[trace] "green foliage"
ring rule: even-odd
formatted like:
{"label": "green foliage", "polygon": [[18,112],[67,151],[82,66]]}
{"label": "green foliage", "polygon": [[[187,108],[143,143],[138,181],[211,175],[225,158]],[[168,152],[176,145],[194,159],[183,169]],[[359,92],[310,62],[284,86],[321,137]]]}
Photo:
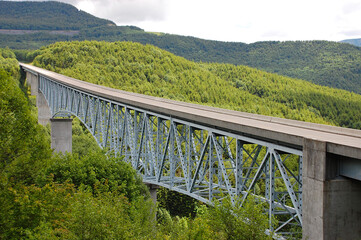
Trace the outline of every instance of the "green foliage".
{"label": "green foliage", "polygon": [[69,222],[68,228],[71,233],[73,233],[73,239],[148,239],[151,237],[156,235],[156,229],[153,228],[154,224],[154,214],[152,214],[152,204],[151,200],[145,201],[142,199],[131,204],[121,195],[110,193],[103,193],[94,198],[91,193],[81,191],[75,195],[74,200],[71,205],[71,214],[73,215]]}
{"label": "green foliage", "polygon": [[63,3],[51,1],[47,2],[22,2],[0,1],[0,29],[10,29],[33,30],[78,30],[84,28],[109,25],[115,25],[113,22],[95,17],[83,11],[79,11],[78,9],[71,5]]}
{"label": "green foliage", "polygon": [[160,230],[170,237],[168,239],[218,239],[216,240],[231,239],[245,240],[252,239],[272,239],[272,237],[265,234],[266,230],[268,227],[268,219],[267,215],[263,214],[263,205],[256,202],[252,196],[245,202],[243,207],[239,209],[239,200],[234,206],[231,202],[229,198],[225,198],[222,203],[216,202],[214,207],[208,207],[203,205],[198,208],[197,216],[194,219],[176,217],[172,218],[169,213],[169,212],[164,209],[160,209],[157,214]]}
{"label": "green foliage", "polygon": [[39,172],[41,165],[46,165],[47,161],[51,154],[50,145],[46,138],[46,132],[41,126],[37,125],[37,120],[32,114],[26,97],[19,87],[18,71],[19,69],[17,61],[14,59],[15,55],[8,50],[1,49],[0,52],[0,117],[0,175],[15,179],[18,182],[25,182],[29,183],[33,182]]}
{"label": "green foliage", "polygon": [[49,181],[49,175],[52,181],[60,183],[68,182],[74,184],[76,188],[82,187],[87,189],[95,194],[102,194],[105,192],[110,192],[120,194],[122,194],[128,198],[130,202],[134,201],[139,198],[144,196],[148,197],[148,192],[145,185],[142,184],[142,180],[130,164],[123,162],[121,158],[107,157],[104,152],[99,151],[97,152],[89,153],[81,157],[75,154],[59,155],[54,156],[52,164],[47,168],[43,170],[43,174],[37,181],[42,185]]}
{"label": "green foliage", "polygon": [[[306,109],[316,115],[321,117],[327,121],[343,127],[358,128],[360,124],[361,96],[347,91],[318,86],[308,82],[289,78],[273,74],[269,74],[262,71],[243,66],[238,66],[227,64],[207,64],[209,70],[218,76],[226,79],[230,79],[236,87],[245,90],[253,95],[257,95],[266,100],[283,104],[296,111],[289,114],[305,114],[301,112]],[[287,118],[298,119],[295,115]]]}
{"label": "green foliage", "polygon": [[[74,144],[76,154],[70,155],[50,157],[51,152],[44,129],[37,125],[35,117],[31,113],[28,100],[18,86],[18,67],[13,53],[7,49],[0,51],[0,81],[0,183],[0,239],[115,239],[270,239],[263,233],[268,226],[267,216],[261,214],[263,206],[251,198],[241,210],[235,207],[227,200],[210,208],[203,206],[198,207],[196,218],[178,217],[173,218],[165,209],[159,210],[158,225],[154,222],[154,211],[146,189],[133,169],[118,158],[111,158],[96,150],[96,145],[90,145],[90,135],[78,121],[74,122],[75,136],[79,137]],[[68,75],[95,83],[151,95],[256,113],[322,123],[332,123],[343,126],[360,127],[360,95],[318,86],[302,81],[267,73],[247,67],[224,64],[199,64],[191,62],[149,45],[145,46],[133,43],[71,42],[73,43],[58,43],[40,50],[33,54],[35,64]],[[87,155],[86,144],[96,151]],[[171,196],[170,192],[162,194],[167,198]],[[265,187],[260,185],[257,189],[261,190]]]}
{"label": "green foliage", "polygon": [[36,54],[38,51],[23,49],[15,49],[13,50],[12,50],[16,56],[17,60],[21,62],[28,63],[32,62],[36,55]]}
{"label": "green foliage", "polygon": [[[60,235],[67,232],[63,230],[64,221],[68,218],[69,204],[75,191],[71,185],[61,185],[51,184],[40,188],[33,185],[26,186],[24,185],[7,186],[1,189],[0,196],[0,203],[2,210],[0,213],[0,239],[19,239],[50,229]],[[51,235],[56,235],[52,233]]]}
{"label": "green foliage", "polygon": [[[325,41],[294,41],[280,42],[272,41],[249,44],[229,42],[212,41],[189,37],[166,34],[160,34],[148,33],[139,28],[132,26],[115,26],[112,22],[94,17],[71,6],[63,3],[49,2],[12,2],[0,1],[0,29],[30,29],[16,34],[4,32],[0,33],[0,47],[6,46],[17,49],[36,49],[46,45],[60,41],[88,40],[109,41],[129,41],[155,45],[165,50],[194,61],[230,63],[237,65],[244,65],[287,76],[306,80],[321,85],[344,89],[361,94],[361,88],[359,81],[361,74],[360,68],[361,56],[361,48],[349,44]],[[66,31],[51,31],[60,30],[77,30],[72,32]],[[21,59],[25,57],[18,54]]]}
{"label": "green foliage", "polygon": [[81,157],[86,155],[91,152],[95,152],[100,151],[100,148],[95,139],[82,123],[80,121],[78,118],[74,118],[72,122],[72,153],[75,154],[79,155]]}
{"label": "green foliage", "polygon": [[4,49],[0,49],[0,69],[1,69],[8,73],[13,79],[18,80],[19,80],[20,75],[19,74],[19,67],[18,62],[15,55],[10,49],[6,48]]}
{"label": "green foliage", "polygon": [[361,72],[360,71],[361,48],[347,44],[323,41],[297,41],[295,42],[263,42],[251,44],[246,51],[240,54],[240,60],[236,63],[255,67],[267,71],[302,79],[321,85],[344,89],[361,94],[361,88],[359,81]]}
{"label": "green foliage", "polygon": [[[172,239],[176,240],[181,239],[181,240],[192,239],[198,240],[209,239],[220,239],[215,233],[212,228],[207,222],[203,215],[199,215],[194,219],[190,219],[186,217],[181,217],[177,216],[172,218],[168,211],[166,209],[160,208],[157,213],[157,218],[159,223],[158,227],[159,231],[163,232],[167,239]],[[205,205],[202,209],[206,209]]]}
{"label": "green foliage", "polygon": [[263,214],[263,208],[262,204],[256,202],[254,198],[250,195],[242,208],[237,207],[240,202],[241,198],[233,205],[228,197],[221,203],[215,203],[215,208],[208,208],[203,215],[209,225],[212,226],[213,230],[219,237],[218,239],[266,239],[272,239],[272,237],[265,234],[266,230],[268,227],[268,219],[267,215]]}
{"label": "green foliage", "polygon": [[189,217],[195,217],[197,211],[197,207],[201,204],[198,201],[191,197],[184,194],[179,193],[175,191],[172,191],[166,188],[160,187],[157,191],[157,203],[159,207],[163,209],[167,209],[172,216]]}
{"label": "green foliage", "polygon": [[319,86],[303,81],[268,73],[248,67],[225,64],[211,64],[195,63],[176,56],[153,46],[127,42],[105,43],[107,42],[84,42],[56,43],[40,50],[34,61],[35,65],[82,80],[128,91],[183,101],[203,104],[240,111],[325,124],[333,124],[348,127],[358,127],[361,116],[361,96],[344,91]]}
{"label": "green foliage", "polygon": [[27,186],[16,186],[3,189],[0,193],[0,197],[2,210],[0,213],[0,239],[149,239],[157,234],[154,228],[154,214],[151,214],[152,210],[152,205],[151,200],[138,199],[131,205],[124,196],[115,193],[105,192],[96,196],[89,192],[83,189],[75,189],[73,185],[67,183],[63,184],[57,184],[52,182],[42,187],[33,185]]}
{"label": "green foliage", "polygon": [[[104,153],[99,151],[85,155],[82,147],[76,147],[83,156],[73,155],[57,155],[52,157],[46,129],[37,124],[37,120],[31,110],[30,102],[19,87],[19,68],[12,51],[0,49],[0,62],[5,63],[0,66],[0,207],[0,239],[144,239],[157,238],[161,233],[156,232],[155,223],[154,207],[146,187],[131,166],[115,158],[108,158]],[[81,126],[76,121],[75,128],[78,132],[78,136],[82,136],[89,143]]]}

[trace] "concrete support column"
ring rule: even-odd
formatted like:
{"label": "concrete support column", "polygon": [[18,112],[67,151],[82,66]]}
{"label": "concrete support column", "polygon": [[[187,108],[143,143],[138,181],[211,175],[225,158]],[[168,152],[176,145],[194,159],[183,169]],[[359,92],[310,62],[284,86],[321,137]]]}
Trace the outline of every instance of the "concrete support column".
{"label": "concrete support column", "polygon": [[303,169],[302,178],[303,182],[302,191],[302,212],[303,234],[303,239],[324,239],[323,217],[324,203],[324,189],[326,157],[326,142],[320,142],[308,139],[305,139],[303,146]]}
{"label": "concrete support column", "polygon": [[26,84],[32,88],[32,74],[31,73],[26,71],[25,74],[26,72]]}
{"label": "concrete support column", "polygon": [[67,152],[71,153],[72,151],[72,119],[70,118],[52,118],[50,119],[51,125],[51,146],[55,151],[56,152],[60,152],[64,153]]}
{"label": "concrete support column", "polygon": [[38,75],[31,74],[31,79],[32,77],[31,84],[31,95],[33,95],[38,96],[39,82]]}
{"label": "concrete support column", "polygon": [[152,198],[155,205],[156,205],[157,199],[157,189],[160,187],[157,185],[149,184],[145,184],[148,186],[150,192],[151,198]]}
{"label": "concrete support column", "polygon": [[49,122],[50,124],[51,113],[50,108],[47,103],[44,96],[39,90],[39,76],[35,75],[30,72],[26,72],[27,83],[30,85],[31,93],[32,96],[36,96],[36,105],[38,109],[38,123],[44,126],[46,126]]}
{"label": "concrete support column", "polygon": [[27,84],[30,85],[31,95],[36,96],[38,95],[38,90],[39,86],[38,75],[33,74],[30,72],[26,72],[26,74]]}
{"label": "concrete support column", "polygon": [[326,239],[361,239],[361,185],[359,182],[337,176],[338,171],[337,168],[339,159],[337,157],[328,155],[326,152],[327,143],[310,139],[305,139],[303,147],[303,207],[302,211],[303,229],[303,239],[317,239],[321,240]]}
{"label": "concrete support column", "polygon": [[36,99],[36,103],[38,110],[38,123],[44,126],[51,122],[51,117],[52,117],[50,108],[43,94],[39,91],[38,92]]}

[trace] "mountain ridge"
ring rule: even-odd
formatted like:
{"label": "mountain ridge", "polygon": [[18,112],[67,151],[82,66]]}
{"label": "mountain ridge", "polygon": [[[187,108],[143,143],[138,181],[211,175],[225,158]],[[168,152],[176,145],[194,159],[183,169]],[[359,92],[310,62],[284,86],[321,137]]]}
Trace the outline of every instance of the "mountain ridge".
{"label": "mountain ridge", "polygon": [[294,79],[266,72],[245,66],[237,66],[230,64],[193,62],[151,45],[145,45],[129,42],[118,42],[76,41],[71,43],[59,42],[41,49],[35,58],[33,64],[40,67],[82,80],[97,84],[132,92],[176,100],[201,104],[239,111],[311,122],[335,125],[354,128],[361,128],[361,95],[342,90],[319,86],[303,80]]}
{"label": "mountain ridge", "polygon": [[348,43],[356,46],[361,47],[361,38],[357,38],[355,39],[346,39],[339,42],[345,43]]}
{"label": "mountain ridge", "polygon": [[[295,78],[303,79],[320,85],[334,87],[361,94],[361,47],[354,46],[349,44],[326,41],[288,41],[284,42],[276,41],[258,42],[250,44],[239,42],[225,42],[208,40],[187,36],[182,36],[164,33],[159,34],[149,33],[140,28],[133,26],[117,26],[108,21],[94,27],[81,28],[77,34],[51,34],[48,30],[21,35],[0,34],[0,47],[9,47],[15,49],[35,49],[60,41],[73,41],[92,40],[113,42],[120,41],[130,41],[153,45],[193,61],[229,63],[239,65],[244,65],[270,72]],[[66,6],[72,10],[76,9],[77,13],[82,13],[74,7]],[[0,27],[2,17],[0,13]],[[71,25],[65,28],[71,29]],[[48,7],[48,12],[52,10]]]}
{"label": "mountain ridge", "polygon": [[69,4],[52,1],[46,2],[24,2],[0,1],[0,29],[25,30],[79,30],[85,28],[107,25],[115,25],[115,23],[109,20],[102,19],[80,10]]}

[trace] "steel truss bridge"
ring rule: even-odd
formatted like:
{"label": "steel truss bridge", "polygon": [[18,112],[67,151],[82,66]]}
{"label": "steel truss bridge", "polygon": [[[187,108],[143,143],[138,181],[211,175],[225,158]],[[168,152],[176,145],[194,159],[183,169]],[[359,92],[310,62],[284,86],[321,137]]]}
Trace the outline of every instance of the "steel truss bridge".
{"label": "steel truss bridge", "polygon": [[[145,183],[162,186],[187,195],[206,203],[230,197],[231,201],[243,204],[248,195],[254,195],[257,200],[264,203],[269,219],[270,230],[280,235],[292,234],[292,230],[303,227],[302,217],[303,163],[303,134],[312,134],[327,138],[332,127],[249,114],[146,96],[108,88],[84,82],[40,69],[29,65],[21,64],[25,70],[37,76],[39,91],[44,95],[53,117],[76,116],[87,128],[100,146],[116,156],[124,156],[124,160],[130,163],[142,176]],[[354,132],[335,127],[336,132],[346,132],[348,136],[353,136]],[[279,222],[274,226],[274,215]],[[322,129],[315,133],[316,128]]]}

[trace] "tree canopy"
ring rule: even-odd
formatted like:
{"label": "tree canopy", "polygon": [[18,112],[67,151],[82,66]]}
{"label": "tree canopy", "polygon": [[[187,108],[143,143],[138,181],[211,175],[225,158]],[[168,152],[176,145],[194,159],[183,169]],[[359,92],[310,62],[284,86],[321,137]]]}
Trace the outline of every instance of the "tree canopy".
{"label": "tree canopy", "polygon": [[144,45],[128,42],[116,42],[112,43],[89,41],[82,42],[57,43],[37,51],[37,56],[34,61],[35,65],[79,79],[90,82],[124,90],[134,92],[177,100],[202,104],[235,110],[272,116],[312,122],[330,124],[347,127],[360,128],[361,110],[361,96],[347,91],[320,86],[304,81],[269,73],[245,66],[237,66],[229,64],[203,63],[192,62],[150,45]]}
{"label": "tree canopy", "polygon": [[[91,146],[92,152],[84,153],[82,144],[73,146],[82,148],[73,154],[52,154],[47,129],[37,124],[36,112],[21,74],[14,54],[9,49],[0,49],[0,206],[0,239],[161,239],[232,239],[236,238],[249,239],[272,239],[264,233],[268,222],[266,216],[261,214],[262,205],[256,204],[252,198],[247,206],[242,210],[230,205],[216,205],[214,209],[202,205],[194,218],[182,217],[171,217],[167,210],[159,208],[158,221],[155,221],[153,201],[149,199],[149,193],[134,169],[120,158],[114,158]],[[75,126],[77,137],[83,137],[81,126],[76,121]],[[217,218],[231,213],[240,214],[225,218]],[[232,226],[231,232],[227,226]]]}
{"label": "tree canopy", "polygon": [[[58,41],[93,40],[114,42],[115,41],[130,41],[153,45],[193,61],[228,63],[238,65],[244,65],[270,72],[295,78],[303,79],[320,85],[343,89],[360,94],[361,90],[360,80],[361,76],[361,48],[350,44],[326,41],[292,41],[280,42],[276,41],[260,42],[249,44],[233,42],[225,42],[205,40],[199,38],[160,33],[158,34],[147,32],[137,27],[131,26],[116,26],[113,22],[98,18],[82,11],[78,11],[74,6],[57,2],[22,2],[0,1],[0,29],[11,29],[36,30],[28,32],[24,31],[17,34],[0,31],[0,47],[9,47],[15,49],[37,49],[41,47]],[[74,32],[55,31],[51,30],[77,30]],[[351,42],[357,44],[357,38]]]}

